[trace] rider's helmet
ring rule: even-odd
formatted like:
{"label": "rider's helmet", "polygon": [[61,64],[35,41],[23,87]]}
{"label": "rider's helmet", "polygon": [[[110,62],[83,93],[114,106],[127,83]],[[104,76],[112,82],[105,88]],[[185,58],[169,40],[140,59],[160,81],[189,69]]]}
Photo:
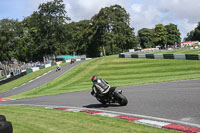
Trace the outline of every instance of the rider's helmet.
{"label": "rider's helmet", "polygon": [[96,80],[98,79],[97,76],[92,76],[91,81],[92,79],[92,82],[98,81]]}

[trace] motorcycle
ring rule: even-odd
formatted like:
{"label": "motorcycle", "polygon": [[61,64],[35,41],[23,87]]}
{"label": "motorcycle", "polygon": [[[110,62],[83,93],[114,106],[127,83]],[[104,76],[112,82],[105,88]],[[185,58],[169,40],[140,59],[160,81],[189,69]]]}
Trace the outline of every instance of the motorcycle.
{"label": "motorcycle", "polygon": [[72,57],[70,64],[71,64],[75,63],[74,59]]}
{"label": "motorcycle", "polygon": [[116,87],[111,87],[110,90],[107,95],[97,95],[95,96],[98,101],[103,104],[117,103],[122,106],[123,106],[127,105],[128,101],[126,97],[122,94],[122,90],[116,90]]}
{"label": "motorcycle", "polygon": [[60,70],[61,70],[61,66],[57,66],[56,68],[56,72]]}

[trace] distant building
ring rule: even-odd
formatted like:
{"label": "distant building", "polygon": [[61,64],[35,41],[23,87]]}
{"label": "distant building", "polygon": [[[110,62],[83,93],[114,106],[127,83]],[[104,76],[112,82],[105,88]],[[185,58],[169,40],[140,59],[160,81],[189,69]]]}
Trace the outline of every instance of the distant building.
{"label": "distant building", "polygon": [[200,42],[198,41],[189,41],[187,42],[182,42],[180,43],[180,47],[189,47],[193,46],[200,45]]}

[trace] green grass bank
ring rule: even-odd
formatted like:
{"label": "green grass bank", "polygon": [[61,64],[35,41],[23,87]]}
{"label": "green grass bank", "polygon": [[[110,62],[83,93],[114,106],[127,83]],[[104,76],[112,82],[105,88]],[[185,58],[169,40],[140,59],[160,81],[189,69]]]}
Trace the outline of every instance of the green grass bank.
{"label": "green grass bank", "polygon": [[13,133],[171,133],[175,133],[175,131],[156,128],[151,127],[139,124],[137,124],[124,120],[116,118],[112,118],[99,116],[86,114],[80,112],[78,113],[64,111],[58,110],[54,110],[44,109],[44,107],[17,106],[0,106],[0,113],[5,115],[7,120],[12,122],[13,128],[14,129]]}
{"label": "green grass bank", "polygon": [[90,90],[92,85],[90,78],[94,75],[103,78],[109,82],[113,86],[126,86],[131,85],[151,83],[171,81],[180,80],[192,79],[196,78],[200,78],[200,61],[192,60],[172,60],[164,59],[166,60],[158,59],[144,59],[122,58],[118,58],[118,54],[114,56],[100,58],[96,58],[82,63],[65,74],[53,81],[43,86],[33,90],[11,97],[14,98],[18,98],[35,97],[40,96],[49,95],[79,91]]}

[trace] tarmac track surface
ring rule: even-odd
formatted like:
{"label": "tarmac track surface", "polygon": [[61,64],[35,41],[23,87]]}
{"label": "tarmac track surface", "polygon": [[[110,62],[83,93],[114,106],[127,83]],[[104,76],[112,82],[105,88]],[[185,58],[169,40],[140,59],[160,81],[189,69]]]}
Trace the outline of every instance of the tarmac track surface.
{"label": "tarmac track surface", "polygon": [[[116,88],[118,89],[122,89],[124,94],[127,98],[129,102],[127,106],[120,106],[116,104],[107,105],[103,105],[98,102],[95,98],[90,95],[90,91],[86,91],[55,95],[38,97],[34,98],[21,99],[10,101],[6,101],[0,102],[0,104],[23,104],[40,105],[63,106],[81,107],[88,108],[98,109],[112,111],[136,114],[161,118],[168,119],[185,122],[192,123],[200,125],[200,79],[196,79],[192,80],[187,80],[170,82],[156,83],[140,85],[121,87]],[[41,78],[40,81],[34,81],[32,86],[40,84],[37,82],[42,82],[43,78]],[[13,93],[9,92],[7,95],[11,94]],[[55,76],[55,71],[54,74],[50,74]],[[43,79],[46,80],[46,78]]]}

